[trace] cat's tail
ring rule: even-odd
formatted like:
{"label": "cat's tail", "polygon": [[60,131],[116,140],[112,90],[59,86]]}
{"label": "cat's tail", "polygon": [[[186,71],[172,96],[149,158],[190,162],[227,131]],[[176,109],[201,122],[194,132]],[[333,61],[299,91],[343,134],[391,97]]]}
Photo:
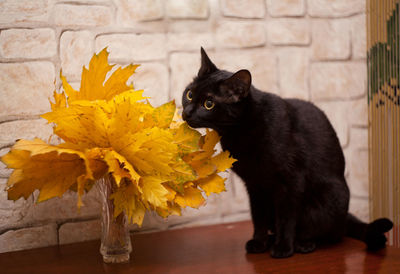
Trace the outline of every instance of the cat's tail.
{"label": "cat's tail", "polygon": [[354,216],[352,214],[348,213],[346,221],[347,221],[347,236],[360,240],[366,243],[368,250],[374,251],[379,249],[384,248],[387,240],[384,234],[392,229],[393,225],[392,221],[386,218],[381,218],[374,221],[368,224],[363,222]]}

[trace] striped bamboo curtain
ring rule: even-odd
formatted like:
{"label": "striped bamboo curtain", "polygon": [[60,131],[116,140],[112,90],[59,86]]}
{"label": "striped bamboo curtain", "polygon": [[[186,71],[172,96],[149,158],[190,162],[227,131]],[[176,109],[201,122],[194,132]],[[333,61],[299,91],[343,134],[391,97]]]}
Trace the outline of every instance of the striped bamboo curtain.
{"label": "striped bamboo curtain", "polygon": [[399,29],[400,25],[399,16],[399,10],[400,0],[367,0],[367,54],[368,76],[369,134],[369,176],[370,198],[370,215],[372,220],[379,217],[389,217],[395,224],[395,228],[389,233],[389,243],[400,248],[400,231],[399,227],[400,221],[400,119],[399,58],[400,54],[399,49]]}

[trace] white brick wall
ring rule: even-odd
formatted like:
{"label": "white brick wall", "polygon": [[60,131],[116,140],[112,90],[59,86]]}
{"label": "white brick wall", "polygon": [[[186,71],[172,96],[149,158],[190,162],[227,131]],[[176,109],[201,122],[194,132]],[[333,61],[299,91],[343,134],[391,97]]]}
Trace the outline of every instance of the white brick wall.
{"label": "white brick wall", "polygon": [[[365,0],[139,0],[76,0],[72,1],[50,0],[7,0],[0,3],[0,156],[6,153],[17,138],[49,137],[51,129],[38,115],[49,110],[48,99],[54,89],[54,80],[59,85],[58,75],[61,68],[75,88],[80,78],[82,66],[87,64],[92,54],[106,46],[111,50],[110,58],[119,64],[142,63],[133,78],[136,88],[145,89],[146,95],[153,97],[152,101],[156,106],[174,98],[179,106],[183,89],[197,72],[200,60],[199,47],[204,46],[217,66],[228,70],[249,69],[252,73],[255,86],[266,91],[277,93],[284,97],[294,97],[312,100],[326,112],[336,129],[347,159],[346,176],[352,192],[350,210],[365,220],[368,218],[367,145],[367,128],[365,42]],[[85,206],[78,212],[74,192],[38,205],[34,203],[37,193],[27,200],[7,201],[5,192],[0,190],[0,252],[88,240],[99,237],[99,221],[100,205],[95,192],[83,198]],[[210,197],[206,206],[198,210],[186,210],[183,216],[164,220],[153,213],[147,214],[141,231],[162,230],[177,227],[236,221],[250,218],[246,191],[237,176],[231,175],[227,183],[227,193]],[[0,188],[4,189],[10,171],[0,164]],[[132,230],[139,231],[135,225]]]}

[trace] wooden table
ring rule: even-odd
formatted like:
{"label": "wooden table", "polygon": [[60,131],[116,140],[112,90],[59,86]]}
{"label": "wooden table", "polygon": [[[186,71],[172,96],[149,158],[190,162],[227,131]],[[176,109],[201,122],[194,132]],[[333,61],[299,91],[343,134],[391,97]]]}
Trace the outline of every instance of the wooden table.
{"label": "wooden table", "polygon": [[367,253],[364,244],[355,240],[347,238],[341,243],[333,246],[319,248],[315,252],[308,254],[295,254],[292,258],[280,259],[272,259],[268,253],[260,254],[246,254],[244,247],[246,240],[252,235],[252,227],[250,222],[238,223],[192,228],[145,234],[137,234],[132,236],[133,251],[130,263],[118,265],[112,265],[104,264],[99,253],[99,241],[95,241],[0,254],[0,273],[67,273],[71,274],[86,273],[181,273],[189,274],[200,273],[206,274],[211,273],[340,273],[400,273],[400,249],[389,247],[377,253]]}

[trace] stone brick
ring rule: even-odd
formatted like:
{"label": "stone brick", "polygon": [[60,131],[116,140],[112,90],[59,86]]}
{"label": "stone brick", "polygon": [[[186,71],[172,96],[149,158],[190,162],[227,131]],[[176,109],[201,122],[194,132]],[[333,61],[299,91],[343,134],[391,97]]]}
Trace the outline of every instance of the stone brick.
{"label": "stone brick", "polygon": [[296,16],[301,16],[305,14],[305,0],[267,0],[267,9],[270,15],[275,17]]}
{"label": "stone brick", "polygon": [[248,195],[244,182],[237,175],[231,171],[230,172],[230,182],[227,182],[232,184],[232,191],[233,201],[234,202],[230,201],[231,209],[232,211],[229,213],[233,214],[239,212],[248,212],[250,211],[250,207]]}
{"label": "stone brick", "polygon": [[[26,222],[34,223],[41,222],[46,222],[54,220],[60,220],[60,221],[72,219],[80,219],[95,218],[101,215],[101,203],[97,193],[97,189],[94,188],[82,197],[83,206],[79,209],[77,207],[77,193],[68,190],[61,198],[56,197],[41,203],[34,203],[29,209],[24,220]],[[35,191],[33,195],[35,202],[38,196],[38,191]]]}
{"label": "stone brick", "polygon": [[13,0],[6,0],[0,2],[0,23],[3,24],[24,23],[39,22],[46,22],[48,21],[50,5],[49,0],[21,0],[17,1]]}
{"label": "stone brick", "polygon": [[189,18],[196,19],[206,19],[209,13],[208,0],[168,0],[166,3],[166,10],[167,14],[170,18],[189,19]]}
{"label": "stone brick", "polygon": [[298,48],[289,48],[283,49],[279,52],[279,81],[281,96],[286,97],[291,97],[308,100],[309,99],[308,84],[308,65],[309,67],[308,49]]}
{"label": "stone brick", "polygon": [[136,72],[132,77],[133,83],[136,90],[144,89],[144,96],[152,97],[149,100],[152,105],[158,106],[167,102],[169,98],[169,93],[168,95],[169,87],[169,76],[167,67],[163,64],[159,63],[144,63],[138,68],[137,68]]}
{"label": "stone brick", "polygon": [[357,149],[368,149],[368,129],[366,128],[351,128],[350,133],[350,144],[352,148]]}
{"label": "stone brick", "polygon": [[277,84],[278,80],[278,72],[277,68],[278,66],[277,57],[274,52],[268,49],[250,49],[252,50],[241,51],[243,50],[235,51],[229,51],[227,50],[214,55],[213,53],[209,54],[210,58],[214,61],[218,68],[230,71],[235,72],[241,69],[247,69],[251,72],[252,78],[252,84],[257,88],[269,92],[277,92],[278,90]]}
{"label": "stone brick", "polygon": [[18,139],[28,139],[30,140],[36,137],[41,139],[47,141],[50,136],[53,132],[52,127],[48,124],[46,120],[42,119],[38,120],[21,120],[9,122],[1,123],[0,126],[0,147],[11,145]]}
{"label": "stone brick", "polygon": [[[32,200],[30,197],[26,200],[22,198],[16,201],[8,200],[7,195],[6,189],[6,185],[7,179],[0,179],[0,229],[5,229],[5,228],[14,226],[23,220],[27,213],[29,208],[32,204]],[[1,239],[1,234],[0,237]]]}
{"label": "stone brick", "polygon": [[114,12],[112,8],[106,6],[86,5],[57,4],[54,8],[53,14],[53,18],[54,22],[57,26],[105,26],[110,25],[113,21],[113,14]]}
{"label": "stone brick", "polygon": [[117,0],[115,4],[116,4],[117,8],[117,18],[122,24],[127,26],[132,25],[132,22],[139,21],[147,21],[161,19],[164,13],[163,6],[163,1],[161,0]]}
{"label": "stone brick", "polygon": [[0,33],[0,53],[3,57],[10,58],[40,58],[51,57],[56,54],[56,45],[55,34],[54,30],[50,29],[43,28],[41,29],[11,29],[5,30]]}
{"label": "stone brick", "polygon": [[166,36],[163,34],[104,34],[106,35],[101,35],[96,38],[96,52],[107,46],[110,52],[110,59],[118,60],[122,60],[130,62],[148,61],[164,59],[167,57],[166,44]]}
{"label": "stone brick", "polygon": [[361,14],[361,15],[351,18],[351,31],[352,51],[352,55],[354,59],[362,59],[366,58],[366,53],[367,49],[366,42],[367,39],[366,34],[366,16],[365,14]]}
{"label": "stone brick", "polygon": [[[8,169],[5,164],[1,161],[0,162],[0,178],[7,178],[11,175],[12,169]],[[3,148],[5,149],[0,149],[0,158],[9,152],[10,148]],[[0,188],[0,192],[2,191]]]}
{"label": "stone brick", "polygon": [[349,211],[361,220],[365,222],[370,222],[369,213],[369,203],[367,198],[365,198],[351,197],[349,207]]}
{"label": "stone brick", "polygon": [[268,22],[267,27],[267,37],[270,43],[277,45],[308,45],[310,42],[310,37],[309,24],[307,20],[301,19],[273,19]]}
{"label": "stone brick", "polygon": [[80,80],[83,66],[87,66],[93,54],[94,48],[94,36],[88,31],[67,31],[62,34],[60,41],[60,55],[62,71],[64,75],[68,78],[68,81],[73,80]]}
{"label": "stone brick", "polygon": [[365,0],[334,0],[336,1],[330,0],[308,0],[307,5],[309,14],[314,17],[342,17],[352,15],[358,13],[365,12]]}
{"label": "stone brick", "polygon": [[310,80],[310,87],[312,100],[343,99],[347,99],[356,98],[365,94],[366,90],[366,64],[363,62],[354,62],[338,63],[314,63],[311,65]]}
{"label": "stone brick", "polygon": [[59,244],[66,244],[93,240],[100,239],[101,235],[101,224],[100,220],[91,220],[93,221],[76,222],[70,223],[66,223],[60,226],[58,231],[59,235]]}
{"label": "stone brick", "polygon": [[342,102],[320,102],[316,104],[327,116],[329,120],[334,128],[339,139],[341,146],[344,147],[348,145],[349,141],[349,127],[347,118],[349,114],[348,113],[348,109],[346,104]]}
{"label": "stone brick", "polygon": [[197,74],[200,64],[200,54],[188,53],[173,53],[170,57],[170,62],[169,67],[171,72],[170,85],[170,98],[175,100],[177,106],[181,106],[182,94],[185,88],[193,79]]}
{"label": "stone brick", "polygon": [[347,180],[350,190],[351,194],[358,197],[368,197],[369,193],[368,178],[368,149],[356,148],[354,147],[354,143],[350,143],[351,146],[344,151],[345,155],[347,168],[349,172],[349,175]]}
{"label": "stone brick", "polygon": [[218,24],[216,31],[216,42],[219,47],[228,48],[235,48],[252,47],[264,45],[266,41],[264,25],[262,23],[252,22],[246,22],[226,21]]}
{"label": "stone brick", "polygon": [[54,245],[57,245],[57,229],[56,224],[50,224],[45,226],[33,227],[25,228],[17,230],[11,230],[4,233],[0,235],[0,252],[7,252],[28,249],[36,248]]}
{"label": "stone brick", "polygon": [[312,48],[313,58],[319,60],[344,60],[349,58],[351,53],[350,30],[349,23],[347,19],[343,20],[337,19],[335,20],[314,20],[312,24]]}
{"label": "stone brick", "polygon": [[201,35],[204,33],[209,33],[210,35],[214,32],[215,28],[215,22],[212,20],[196,20],[192,19],[194,20],[173,20],[169,21],[167,30],[169,34],[174,33],[184,33],[196,35]]}
{"label": "stone brick", "polygon": [[264,18],[265,14],[265,5],[264,0],[239,0],[235,1],[231,0],[221,0],[220,2],[222,14],[227,17],[250,18]]}
{"label": "stone brick", "polygon": [[351,110],[351,114],[348,118],[350,122],[353,126],[367,126],[368,120],[368,104],[367,100],[364,96],[360,99],[354,100],[352,100],[348,102],[349,110]]}
{"label": "stone brick", "polygon": [[202,47],[208,49],[214,48],[214,41],[212,35],[209,33],[185,32],[179,33],[168,33],[168,42],[167,40],[168,48],[171,51],[198,50]]}
{"label": "stone brick", "polygon": [[54,90],[55,73],[53,64],[49,62],[28,62],[24,63],[0,63],[0,85],[2,88],[2,96],[0,96],[0,116],[11,115],[24,115],[40,114],[49,110],[50,106],[48,99]]}

